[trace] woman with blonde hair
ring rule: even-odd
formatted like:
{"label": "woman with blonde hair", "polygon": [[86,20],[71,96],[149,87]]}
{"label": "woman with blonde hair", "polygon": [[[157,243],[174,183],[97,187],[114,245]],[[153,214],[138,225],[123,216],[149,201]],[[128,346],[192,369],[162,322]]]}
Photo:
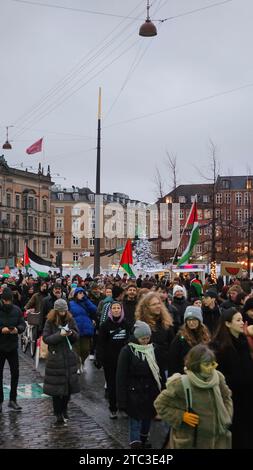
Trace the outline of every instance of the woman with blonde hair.
{"label": "woman with blonde hair", "polygon": [[151,341],[156,348],[158,356],[159,363],[161,366],[161,370],[167,375],[169,356],[169,350],[171,342],[174,337],[173,321],[171,315],[161,299],[160,295],[155,292],[151,292],[142,297],[136,308],[135,316],[136,320],[140,320],[148,324],[151,330]]}

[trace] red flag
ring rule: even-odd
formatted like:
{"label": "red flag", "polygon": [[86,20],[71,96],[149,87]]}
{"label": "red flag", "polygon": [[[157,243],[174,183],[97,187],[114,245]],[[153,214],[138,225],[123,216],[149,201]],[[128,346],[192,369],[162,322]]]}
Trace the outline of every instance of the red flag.
{"label": "red flag", "polygon": [[121,257],[120,264],[125,270],[129,275],[129,276],[134,277],[134,274],[130,266],[130,264],[133,264],[132,249],[132,244],[130,240],[127,240],[126,245]]}
{"label": "red flag", "polygon": [[43,151],[42,150],[42,144],[43,138],[41,138],[29,147],[26,149],[26,153],[29,154],[33,154],[39,152]]}

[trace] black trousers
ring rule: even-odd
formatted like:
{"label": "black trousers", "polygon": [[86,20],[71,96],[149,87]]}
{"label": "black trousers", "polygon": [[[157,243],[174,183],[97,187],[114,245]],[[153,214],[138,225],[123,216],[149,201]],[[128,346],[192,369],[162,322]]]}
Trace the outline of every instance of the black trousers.
{"label": "black trousers", "polygon": [[115,365],[104,365],[104,372],[105,378],[107,385],[108,396],[109,402],[109,409],[112,413],[113,412],[117,411],[116,388],[116,370],[117,370]]}
{"label": "black trousers", "polygon": [[16,349],[8,352],[2,351],[0,349],[0,402],[1,404],[4,400],[3,387],[3,371],[6,359],[8,361],[10,369],[11,377],[10,401],[16,401],[17,395],[17,389],[19,377],[19,367],[18,350]]}
{"label": "black trousers", "polygon": [[62,396],[53,396],[53,407],[54,413],[57,417],[57,415],[61,415],[62,413],[67,411],[67,406],[70,399],[70,395]]}

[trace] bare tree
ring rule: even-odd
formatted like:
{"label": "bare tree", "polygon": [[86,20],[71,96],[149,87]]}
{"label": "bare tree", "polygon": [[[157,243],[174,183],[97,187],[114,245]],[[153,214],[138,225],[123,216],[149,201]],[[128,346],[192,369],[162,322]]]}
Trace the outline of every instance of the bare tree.
{"label": "bare tree", "polygon": [[174,192],[175,192],[178,185],[178,173],[177,156],[171,153],[170,153],[166,150],[167,157],[166,162],[169,169],[169,176],[170,180],[172,183],[172,188]]}
{"label": "bare tree", "polygon": [[157,198],[162,199],[165,195],[164,185],[164,181],[161,176],[161,174],[158,168],[159,167],[155,167],[156,169],[155,178],[154,176],[155,192]]}

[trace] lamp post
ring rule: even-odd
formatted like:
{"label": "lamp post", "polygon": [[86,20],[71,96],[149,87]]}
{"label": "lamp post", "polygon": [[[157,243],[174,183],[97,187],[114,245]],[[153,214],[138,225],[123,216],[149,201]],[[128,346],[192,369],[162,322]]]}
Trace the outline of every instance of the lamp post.
{"label": "lamp post", "polygon": [[100,192],[100,180],[101,158],[101,88],[99,88],[98,112],[98,118],[97,141],[97,155],[96,178],[96,183],[95,206],[95,230],[94,251],[94,277],[100,274],[100,201],[101,197]]}
{"label": "lamp post", "polygon": [[149,11],[150,7],[149,0],[147,0],[147,17],[145,23],[143,23],[139,30],[139,35],[145,37],[152,37],[157,35],[157,31],[156,27],[152,21],[150,20]]}

